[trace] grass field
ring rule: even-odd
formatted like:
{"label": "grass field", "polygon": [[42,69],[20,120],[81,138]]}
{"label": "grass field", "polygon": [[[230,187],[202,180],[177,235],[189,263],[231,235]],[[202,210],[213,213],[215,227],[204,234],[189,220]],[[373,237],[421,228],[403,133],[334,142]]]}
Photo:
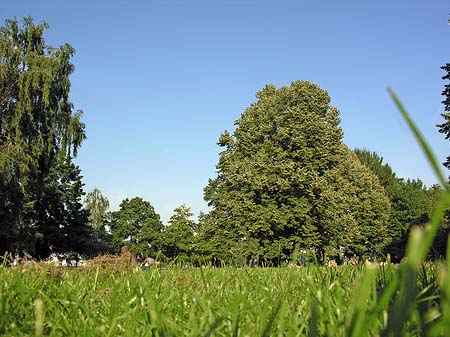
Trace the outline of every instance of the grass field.
{"label": "grass field", "polygon": [[[138,269],[119,272],[105,269],[68,268],[64,269],[43,269],[37,272],[32,268],[0,268],[0,334],[7,336],[37,336],[41,335],[60,336],[344,336],[379,335],[388,324],[389,310],[387,306],[377,311],[377,305],[383,297],[383,291],[398,272],[396,266],[366,268],[345,266],[334,268],[313,266],[292,269],[286,268],[201,268],[197,269],[155,268],[145,271]],[[442,329],[431,332],[430,327],[435,326],[441,317],[439,305],[439,286],[436,277],[437,268],[433,265],[419,271],[417,279],[417,295],[408,320],[402,329],[402,335],[441,335]]]}

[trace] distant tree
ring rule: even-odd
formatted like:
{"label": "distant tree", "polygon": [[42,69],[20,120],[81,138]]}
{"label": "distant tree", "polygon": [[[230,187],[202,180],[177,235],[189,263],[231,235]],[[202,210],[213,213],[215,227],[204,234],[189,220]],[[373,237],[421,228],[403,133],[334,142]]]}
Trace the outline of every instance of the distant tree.
{"label": "distant tree", "polygon": [[111,236],[105,227],[106,219],[106,213],[109,207],[109,201],[107,197],[103,195],[99,189],[96,187],[86,195],[85,202],[85,206],[89,213],[89,223],[92,227],[94,232],[94,250],[99,253],[104,253],[112,251],[111,242]]}
{"label": "distant tree", "polygon": [[238,256],[263,256],[261,249],[250,252],[243,244],[243,237],[231,226],[229,222],[225,221],[226,217],[222,209],[213,209],[208,213],[202,213],[199,215],[198,226],[198,233],[195,241],[197,250],[202,258],[204,263],[208,264],[215,260],[216,261],[231,264],[236,262]]}
{"label": "distant tree", "polygon": [[194,241],[197,229],[196,223],[192,218],[193,214],[190,208],[183,204],[179,207],[174,209],[174,213],[169,220],[169,225],[164,230],[164,245],[165,247],[164,252],[166,256],[172,259],[177,258],[178,261],[183,262],[191,262],[191,259],[194,252]]}
{"label": "distant tree", "polygon": [[148,256],[157,254],[162,248],[161,238],[163,227],[160,217],[155,211],[152,205],[148,202],[138,197],[130,199],[125,199],[121,202],[119,210],[111,213],[111,217],[109,225],[112,234],[113,242],[115,249],[119,250],[123,245],[127,245],[133,253]]}
{"label": "distant tree", "polygon": [[[70,83],[69,76],[75,67],[69,62],[75,51],[68,43],[56,49],[46,45],[43,34],[47,27],[47,23],[35,24],[30,17],[24,19],[21,28],[17,20],[7,20],[4,27],[0,28],[0,189],[0,251],[25,249],[34,253],[36,240],[44,230],[46,223],[41,222],[44,217],[38,215],[46,212],[37,208],[49,201],[55,202],[45,210],[52,214],[51,206],[56,209],[71,197],[49,191],[48,186],[54,184],[49,181],[50,177],[63,179],[64,170],[56,174],[57,166],[70,161],[72,157],[77,155],[77,151],[85,137],[84,125],[81,121],[82,111],[73,112],[73,105],[69,100]],[[63,232],[63,228],[53,228],[59,232]]]}
{"label": "distant tree", "polygon": [[[447,246],[448,242],[448,238],[450,234],[450,207],[449,207],[441,224],[434,240],[431,252],[433,258],[442,258],[446,256]],[[430,206],[430,218],[437,206],[444,193],[444,189],[439,185],[435,184],[428,188],[427,192],[429,200]]]}
{"label": "distant tree", "polygon": [[[376,153],[365,150],[356,149],[354,151],[360,161],[372,171],[378,178],[391,202],[391,208],[388,233],[392,240],[385,250],[385,254],[390,254],[394,261],[398,261],[404,256],[409,233],[412,226],[424,226],[430,219],[435,202],[434,200],[439,193],[436,187],[432,189],[435,193],[429,192],[426,187],[420,179],[411,179],[405,180],[396,176],[391,167],[387,164],[383,164],[383,158]],[[430,195],[434,193],[435,197]]]}
{"label": "distant tree", "polygon": [[383,163],[384,159],[375,152],[370,151],[365,149],[355,149],[354,152],[362,164],[368,168],[376,175],[379,180],[381,184],[388,194],[392,193],[392,190],[398,189],[396,186],[399,180],[396,175],[393,171],[389,164]]}
{"label": "distant tree", "polygon": [[[442,94],[444,96],[444,100],[442,102],[444,106],[444,113],[440,115],[444,118],[445,122],[437,125],[439,132],[444,134],[447,141],[450,137],[450,83],[446,83],[444,87]],[[441,78],[444,80],[450,81],[450,63],[448,63],[440,68],[447,73]],[[450,169],[450,157],[449,155],[443,165],[449,169]]]}
{"label": "distant tree", "polygon": [[396,230],[392,234],[394,239],[389,247],[387,252],[391,253],[391,255],[401,258],[405,252],[409,234],[412,227],[415,226],[423,226],[429,222],[431,214],[430,201],[426,187],[420,179],[409,179],[405,181],[402,178],[399,182],[399,188],[392,202],[392,222],[397,225]]}
{"label": "distant tree", "polygon": [[[337,249],[342,235],[358,241],[358,252],[366,254],[375,249],[378,255],[385,243],[389,206],[389,201],[383,194],[380,184],[346,147],[342,142],[343,133],[340,127],[339,111],[330,105],[330,99],[327,93],[316,85],[305,81],[299,81],[278,89],[270,84],[257,94],[258,101],[250,106],[235,123],[237,127],[232,136],[226,131],[220,136],[218,144],[223,147],[217,166],[218,176],[207,183],[204,198],[213,209],[205,221],[203,235],[223,235],[222,245],[231,253],[235,250],[249,257],[259,255],[268,261],[277,263],[286,259],[298,248],[316,251],[320,258]],[[347,187],[345,191],[339,191],[341,182]],[[327,202],[332,202],[333,207],[327,208]],[[363,213],[361,207],[368,207]],[[348,171],[353,173],[345,178]],[[342,222],[345,214],[346,223]],[[335,178],[340,173],[340,179]]]}
{"label": "distant tree", "polygon": [[104,227],[104,217],[106,212],[109,208],[109,201],[107,197],[103,195],[99,189],[96,186],[93,190],[86,194],[85,203],[86,207],[89,211],[89,221],[92,226],[97,229],[100,229]]}
{"label": "distant tree", "polygon": [[[450,140],[450,82],[448,82],[444,85],[444,89],[441,94],[445,97],[442,103],[444,106],[444,113],[441,114],[445,121],[441,124],[438,124],[439,132],[445,135],[445,139]],[[440,256],[445,256],[446,249],[447,243],[447,236],[450,231],[450,211],[448,211],[444,222],[441,226],[439,230],[438,234],[433,245],[435,255]],[[450,81],[450,63],[446,63],[446,64],[440,68],[446,72],[442,79],[446,81]],[[441,187],[435,186],[429,189],[432,195],[441,194],[438,190]],[[450,156],[447,156],[446,161],[442,164],[448,169],[450,169]],[[448,21],[450,22],[450,18]]]}

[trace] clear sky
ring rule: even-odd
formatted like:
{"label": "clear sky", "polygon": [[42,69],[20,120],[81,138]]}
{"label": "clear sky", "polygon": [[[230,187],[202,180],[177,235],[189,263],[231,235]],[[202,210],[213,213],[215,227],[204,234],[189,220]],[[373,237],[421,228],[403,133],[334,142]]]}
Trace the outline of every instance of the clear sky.
{"label": "clear sky", "polygon": [[450,2],[446,0],[271,0],[187,0],[181,1],[123,0],[0,0],[0,20],[32,15],[36,22],[46,20],[51,27],[45,34],[47,43],[55,47],[67,42],[77,50],[73,60],[76,70],[72,77],[71,99],[77,109],[83,110],[88,135],[76,160],[83,172],[86,192],[97,186],[109,199],[113,210],[117,209],[122,198],[139,196],[150,202],[166,222],[174,208],[185,202],[196,213],[208,210],[203,198],[203,188],[214,175],[219,151],[216,142],[223,129],[233,130],[233,123],[255,99],[255,93],[270,82],[278,87],[296,80],[310,80],[329,92],[333,103],[341,112],[344,141],[349,147],[367,148],[380,154],[401,178],[421,178],[428,186],[436,182],[423,156],[387,94],[386,87],[390,86],[396,91],[436,151],[441,162],[450,154],[450,145],[434,125],[441,122],[443,80],[441,66],[450,61]]}

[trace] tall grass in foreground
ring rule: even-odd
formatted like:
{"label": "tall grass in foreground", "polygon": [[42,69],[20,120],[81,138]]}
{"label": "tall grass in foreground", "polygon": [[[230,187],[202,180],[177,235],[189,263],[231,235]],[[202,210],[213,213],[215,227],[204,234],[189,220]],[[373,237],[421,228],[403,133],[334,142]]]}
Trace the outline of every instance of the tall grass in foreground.
{"label": "tall grass in foreground", "polygon": [[[323,267],[308,267],[297,270],[285,268],[250,268],[191,269],[139,270],[116,273],[93,270],[86,271],[66,270],[61,273],[40,274],[24,269],[4,270],[0,271],[1,288],[0,315],[0,333],[17,336],[38,334],[60,336],[280,336],[303,336],[308,334],[311,318],[315,320],[315,328],[324,335],[344,335],[348,318],[348,308],[352,306],[353,291],[361,275],[359,268],[353,267],[334,269]],[[313,318],[310,313],[312,304],[316,314]]]}
{"label": "tall grass in foreground", "polygon": [[[389,321],[389,307],[397,302],[388,299],[384,288],[400,295],[400,289],[392,290],[391,284],[399,285],[397,266],[389,265],[378,269],[348,266],[333,268],[314,266],[295,269],[283,268],[156,269],[116,272],[100,269],[83,270],[79,269],[52,269],[40,272],[28,268],[0,269],[0,334],[8,336],[41,335],[60,336],[317,336],[351,336],[376,335],[385,329]],[[418,288],[407,324],[407,334],[420,335],[424,328],[435,325],[435,319],[422,323],[422,311],[439,307],[439,287],[435,281],[436,269],[433,265],[419,270],[414,285]]]}
{"label": "tall grass in foreground", "polygon": [[[115,271],[104,269],[53,269],[40,271],[24,268],[9,269],[0,267],[0,334],[7,336],[206,336],[443,336],[450,336],[450,250],[442,265],[424,263],[445,211],[450,201],[450,194],[447,189],[428,227],[412,230],[405,261],[399,265],[326,268],[318,266],[303,267],[298,269],[278,268],[160,269]],[[428,145],[395,95],[391,92],[393,99],[424,150],[441,184],[447,188],[444,176]]]}
{"label": "tall grass in foreground", "polygon": [[[298,269],[274,268],[167,269],[163,270],[154,269],[146,271],[137,270],[112,273],[106,270],[54,270],[39,273],[29,269],[1,269],[0,274],[0,333],[10,336],[34,335],[71,336],[291,336],[321,335],[326,336],[345,336],[356,330],[357,326],[370,320],[372,327],[367,331],[374,332],[384,328],[386,320],[382,311],[375,311],[380,290],[396,276],[396,266],[388,266],[376,277],[370,279],[361,267],[348,267],[332,268],[312,266]],[[435,270],[425,269],[426,277],[431,278]],[[433,289],[430,297],[437,297],[437,293]],[[375,274],[375,269],[370,269],[370,276]],[[424,285],[419,283],[420,288],[426,292]]]}

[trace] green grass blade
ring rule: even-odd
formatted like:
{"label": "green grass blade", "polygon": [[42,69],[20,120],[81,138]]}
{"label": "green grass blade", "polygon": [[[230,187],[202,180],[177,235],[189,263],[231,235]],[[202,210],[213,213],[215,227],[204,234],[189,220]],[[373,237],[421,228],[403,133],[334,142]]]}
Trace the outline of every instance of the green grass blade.
{"label": "green grass blade", "polygon": [[423,237],[417,242],[413,244],[414,240],[410,239],[408,243],[407,253],[408,263],[411,267],[416,268],[424,261],[431,247],[433,241],[447,209],[450,204],[450,190],[442,170],[441,165],[437,160],[436,157],[428,143],[393,90],[388,87],[388,91],[390,95],[420,146],[440,183],[447,193],[444,193],[433,214],[430,225],[426,226]]}
{"label": "green grass blade", "polygon": [[215,330],[219,327],[222,322],[224,318],[222,317],[218,317],[213,323],[210,327],[208,331],[205,335],[205,337],[210,337]]}
{"label": "green grass blade", "polygon": [[44,305],[43,301],[39,298],[37,298],[35,302],[35,317],[36,315],[35,324],[35,336],[38,337],[43,335],[44,329],[44,322],[45,316],[44,309]]}
{"label": "green grass blade", "polygon": [[316,300],[313,296],[310,309],[311,314],[308,324],[308,337],[314,337],[318,336],[318,329],[319,315],[320,315],[318,306],[319,306],[317,299]]}
{"label": "green grass blade", "polygon": [[402,103],[392,89],[388,88],[388,91],[390,95],[414,136],[419,144],[434,172],[440,184],[448,191],[449,191],[446,180],[441,168],[441,164],[437,160],[435,155],[425,138],[412,119]]}
{"label": "green grass blade", "polygon": [[270,337],[270,331],[275,321],[276,317],[277,317],[281,307],[281,303],[278,303],[276,307],[272,310],[271,315],[269,319],[269,321],[265,327],[262,334],[261,333],[261,337]]}
{"label": "green grass blade", "polygon": [[233,328],[233,332],[232,336],[234,337],[238,337],[239,327],[239,323],[240,317],[239,312],[237,312],[235,321],[234,323],[232,322],[234,326]]}
{"label": "green grass blade", "polygon": [[363,334],[366,335],[369,333],[372,327],[379,318],[382,312],[388,309],[391,300],[398,289],[400,282],[399,276],[395,276],[391,281],[386,287],[382,295],[378,300],[376,305],[372,312],[367,318],[364,325],[364,329]]}
{"label": "green grass blade", "polygon": [[419,144],[434,172],[439,182],[446,191],[439,202],[437,207],[432,216],[431,223],[423,229],[419,228],[412,228],[407,246],[406,259],[400,266],[399,275],[400,279],[399,292],[389,310],[389,316],[387,325],[381,334],[384,336],[397,336],[403,334],[406,323],[417,313],[417,291],[416,287],[417,273],[418,269],[426,259],[438,230],[450,203],[450,198],[449,187],[442,171],[441,166],[426,140],[394,92],[390,89],[388,89],[390,95],[408,126]]}
{"label": "green grass blade", "polygon": [[375,281],[376,279],[377,271],[375,266],[365,266],[364,273],[359,288],[356,294],[355,301],[354,310],[352,318],[350,323],[348,335],[355,337],[360,337],[365,336],[370,328],[366,324],[367,316],[366,318],[368,307],[370,304],[370,297],[373,290]]}
{"label": "green grass blade", "polygon": [[419,228],[411,230],[411,236],[415,235],[418,236],[414,240],[410,238],[407,247],[407,263],[413,268],[417,268],[425,261],[433,242],[445,215],[445,213],[448,209],[450,204],[450,193],[445,193],[442,197],[433,213],[430,223],[425,226],[424,230]]}

